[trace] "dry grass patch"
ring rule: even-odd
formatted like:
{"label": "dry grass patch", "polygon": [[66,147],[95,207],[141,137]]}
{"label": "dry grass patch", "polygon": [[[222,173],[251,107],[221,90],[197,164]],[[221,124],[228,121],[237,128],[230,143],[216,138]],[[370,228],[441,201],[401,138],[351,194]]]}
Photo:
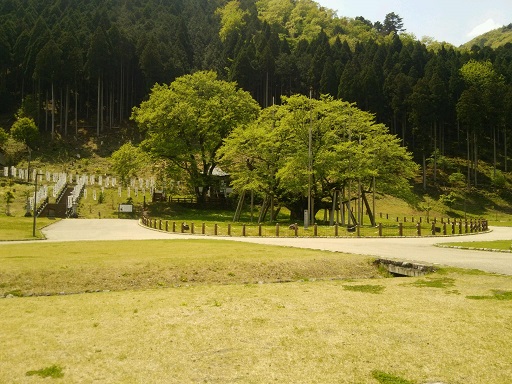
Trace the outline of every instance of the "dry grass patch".
{"label": "dry grass patch", "polygon": [[[65,243],[3,244],[0,248],[0,283],[3,291],[17,292],[0,300],[0,336],[3,354],[0,366],[0,381],[31,383],[47,375],[62,375],[66,383],[196,383],[200,382],[225,383],[397,383],[504,384],[512,377],[512,333],[510,328],[512,308],[512,278],[450,268],[422,278],[375,279],[379,274],[368,258],[327,252],[221,241],[178,240]],[[31,297],[21,297],[30,293],[83,292],[87,290],[109,292]],[[288,284],[260,284],[290,280]]]}
{"label": "dry grass patch", "polygon": [[264,282],[281,282],[317,279],[379,277],[379,272],[371,263],[371,259],[359,256],[320,251],[222,241],[185,239],[181,240],[160,240],[112,242],[53,243],[21,244],[2,244],[0,258],[0,296],[12,295],[17,296],[83,292],[90,291],[140,289],[202,284],[238,284]]}
{"label": "dry grass patch", "polygon": [[[379,295],[343,289],[347,281],[307,281],[279,284],[201,285],[175,288],[60,296],[1,299],[0,335],[3,344],[2,350],[10,353],[0,366],[0,377],[19,383],[33,383],[33,378],[25,376],[27,371],[55,365],[64,368],[66,383],[147,383],[175,382],[180,383],[214,382],[219,383],[378,383],[391,378],[407,383],[443,382],[453,384],[505,384],[512,376],[512,334],[510,330],[512,301],[470,300],[465,296],[490,294],[493,290],[512,291],[511,277],[452,273],[442,276],[453,279],[453,287],[441,288],[403,284],[414,279],[381,279],[378,284],[385,288]],[[350,285],[375,285],[375,279],[354,281]],[[450,293],[455,287],[460,293]]]}

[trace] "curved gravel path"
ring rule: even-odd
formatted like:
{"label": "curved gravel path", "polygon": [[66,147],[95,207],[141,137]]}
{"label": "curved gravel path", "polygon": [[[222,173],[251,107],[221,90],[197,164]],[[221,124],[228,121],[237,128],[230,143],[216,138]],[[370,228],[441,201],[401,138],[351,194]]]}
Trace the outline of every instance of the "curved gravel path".
{"label": "curved gravel path", "polygon": [[[436,247],[435,244],[440,244],[448,242],[465,241],[512,240],[512,228],[500,227],[493,227],[490,232],[482,234],[450,237],[398,238],[268,238],[206,237],[210,239],[240,241],[253,243],[325,250],[349,253],[422,263],[446,265],[457,267],[475,269],[502,274],[512,275],[512,253],[495,252]],[[165,233],[140,226],[137,220],[97,219],[65,219],[57,222],[45,228],[43,232],[48,241],[72,241],[117,240],[170,239],[204,239],[204,236],[197,235]]]}

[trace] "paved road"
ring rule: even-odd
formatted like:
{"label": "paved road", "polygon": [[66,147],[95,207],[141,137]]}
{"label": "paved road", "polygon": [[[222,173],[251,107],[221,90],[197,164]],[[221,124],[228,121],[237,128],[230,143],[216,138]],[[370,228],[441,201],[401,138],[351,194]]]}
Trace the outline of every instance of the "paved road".
{"label": "paved road", "polygon": [[[493,227],[491,232],[483,234],[451,237],[399,238],[244,238],[208,237],[208,239],[218,239],[274,245],[316,249],[342,252],[415,262],[446,265],[464,268],[476,269],[503,274],[512,275],[512,253],[489,252],[436,247],[434,244],[457,241],[504,240],[512,240],[512,228]],[[141,227],[136,220],[97,219],[92,220],[74,219],[67,219],[55,223],[43,230],[48,241],[71,241],[149,239],[199,239],[205,236],[165,233]]]}

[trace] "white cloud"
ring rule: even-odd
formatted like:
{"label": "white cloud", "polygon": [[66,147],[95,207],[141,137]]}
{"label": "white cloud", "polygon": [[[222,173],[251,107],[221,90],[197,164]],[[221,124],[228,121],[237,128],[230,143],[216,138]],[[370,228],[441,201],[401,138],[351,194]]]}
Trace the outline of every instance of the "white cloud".
{"label": "white cloud", "polygon": [[467,36],[470,38],[473,38],[480,35],[492,30],[495,29],[502,27],[503,25],[496,22],[491,18],[492,19],[489,19],[483,23],[473,28],[471,32],[469,32]]}

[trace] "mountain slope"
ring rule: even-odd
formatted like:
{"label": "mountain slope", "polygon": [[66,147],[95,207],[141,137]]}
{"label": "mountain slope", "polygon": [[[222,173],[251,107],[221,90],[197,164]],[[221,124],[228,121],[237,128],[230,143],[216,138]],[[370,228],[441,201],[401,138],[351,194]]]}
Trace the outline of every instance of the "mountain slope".
{"label": "mountain slope", "polygon": [[502,27],[488,32],[476,37],[462,46],[469,49],[475,45],[481,48],[486,47],[490,47],[495,49],[508,43],[512,43],[512,23],[507,26]]}

